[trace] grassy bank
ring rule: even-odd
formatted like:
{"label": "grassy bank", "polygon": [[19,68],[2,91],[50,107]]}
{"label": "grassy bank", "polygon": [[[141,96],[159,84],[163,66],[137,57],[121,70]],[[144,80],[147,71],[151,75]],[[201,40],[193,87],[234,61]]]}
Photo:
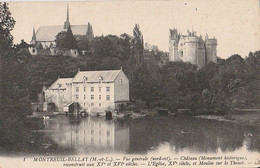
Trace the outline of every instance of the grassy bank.
{"label": "grassy bank", "polygon": [[260,112],[257,111],[253,112],[246,112],[248,111],[240,112],[242,111],[238,112],[233,111],[225,115],[200,115],[196,117],[198,118],[202,118],[212,120],[225,121],[248,125],[258,127],[260,126]]}

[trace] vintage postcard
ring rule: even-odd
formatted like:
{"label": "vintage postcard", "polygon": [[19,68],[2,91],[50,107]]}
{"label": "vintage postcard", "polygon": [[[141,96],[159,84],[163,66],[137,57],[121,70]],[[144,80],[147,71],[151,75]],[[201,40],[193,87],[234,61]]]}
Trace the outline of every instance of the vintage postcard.
{"label": "vintage postcard", "polygon": [[107,168],[124,167],[132,168],[137,167],[153,168],[162,167],[260,167],[260,49],[260,0],[223,0],[219,1],[207,0],[153,0],[134,1],[126,0],[92,1],[54,1],[0,2],[0,139],[0,168],[19,167],[25,168],[52,167],[58,168],[93,167]]}

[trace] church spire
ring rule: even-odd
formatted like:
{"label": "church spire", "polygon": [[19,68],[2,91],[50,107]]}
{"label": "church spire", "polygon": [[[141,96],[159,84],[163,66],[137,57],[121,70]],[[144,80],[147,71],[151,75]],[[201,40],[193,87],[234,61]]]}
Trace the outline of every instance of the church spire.
{"label": "church spire", "polygon": [[67,3],[67,20],[69,23],[69,7]]}
{"label": "church spire", "polygon": [[36,38],[35,27],[33,27],[33,34],[31,42],[31,44],[36,44]]}
{"label": "church spire", "polygon": [[34,25],[33,28],[33,38],[36,38],[35,29]]}
{"label": "church spire", "polygon": [[64,23],[64,29],[68,29],[69,25],[70,27],[69,16],[69,5],[67,3],[67,19]]}

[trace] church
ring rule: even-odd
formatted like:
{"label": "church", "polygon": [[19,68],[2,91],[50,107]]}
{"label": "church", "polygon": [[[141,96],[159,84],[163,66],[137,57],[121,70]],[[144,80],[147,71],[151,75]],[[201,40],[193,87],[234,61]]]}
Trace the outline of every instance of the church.
{"label": "church", "polygon": [[[55,39],[57,34],[63,31],[67,31],[67,30],[70,26],[73,34],[73,35],[77,36],[81,35],[85,35],[89,38],[94,38],[94,35],[92,26],[88,21],[88,25],[71,25],[69,19],[69,6],[67,6],[67,18],[63,25],[49,26],[40,26],[36,32],[35,33],[35,29],[33,26],[33,32],[32,39],[30,43],[32,47],[29,48],[30,53],[33,55],[37,55],[41,53],[41,50],[49,50],[49,54],[46,55],[56,55],[61,54],[66,55],[66,51],[61,52],[60,50],[56,49]],[[70,51],[69,55],[72,56],[77,56],[79,51],[75,50],[74,51]]]}

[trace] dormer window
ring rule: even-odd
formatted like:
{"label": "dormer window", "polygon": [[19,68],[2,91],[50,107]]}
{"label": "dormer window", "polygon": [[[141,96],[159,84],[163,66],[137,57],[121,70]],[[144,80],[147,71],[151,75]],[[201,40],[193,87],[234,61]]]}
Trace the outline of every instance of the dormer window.
{"label": "dormer window", "polygon": [[58,83],[58,87],[59,89],[62,85],[63,84]]}
{"label": "dormer window", "polygon": [[88,79],[85,75],[83,78],[84,84]]}
{"label": "dormer window", "polygon": [[99,83],[101,83],[103,79],[102,75],[101,77],[100,75],[98,78]]}

